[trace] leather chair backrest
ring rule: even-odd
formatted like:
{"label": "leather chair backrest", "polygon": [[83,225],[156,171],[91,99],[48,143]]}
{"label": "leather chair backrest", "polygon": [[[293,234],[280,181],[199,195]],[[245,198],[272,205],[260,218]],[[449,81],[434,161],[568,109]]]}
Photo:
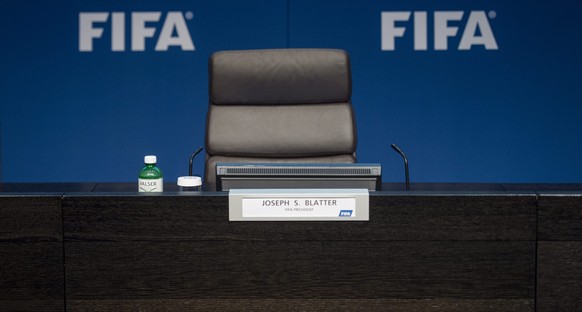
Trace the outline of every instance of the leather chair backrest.
{"label": "leather chair backrest", "polygon": [[356,136],[355,120],[351,102],[351,77],[349,57],[344,51],[321,49],[277,49],[271,50],[225,51],[215,53],[210,57],[209,70],[210,103],[207,115],[206,136],[206,154],[205,183],[215,183],[215,166],[217,162],[291,162],[348,163],[355,162]]}

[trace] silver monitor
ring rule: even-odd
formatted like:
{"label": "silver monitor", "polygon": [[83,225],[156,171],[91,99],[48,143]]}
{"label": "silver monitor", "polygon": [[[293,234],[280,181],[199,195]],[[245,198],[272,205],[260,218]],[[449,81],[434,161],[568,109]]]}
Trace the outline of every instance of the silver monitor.
{"label": "silver monitor", "polygon": [[255,189],[286,188],[364,188],[370,191],[381,191],[381,164],[354,163],[216,163],[216,191],[228,191],[232,189]]}

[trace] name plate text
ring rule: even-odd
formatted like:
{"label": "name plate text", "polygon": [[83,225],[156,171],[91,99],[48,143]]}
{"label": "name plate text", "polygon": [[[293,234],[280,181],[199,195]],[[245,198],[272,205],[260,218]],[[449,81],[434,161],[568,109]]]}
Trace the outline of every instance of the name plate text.
{"label": "name plate text", "polygon": [[369,221],[369,194],[367,189],[232,189],[229,193],[229,221],[306,221],[310,220],[317,221]]}

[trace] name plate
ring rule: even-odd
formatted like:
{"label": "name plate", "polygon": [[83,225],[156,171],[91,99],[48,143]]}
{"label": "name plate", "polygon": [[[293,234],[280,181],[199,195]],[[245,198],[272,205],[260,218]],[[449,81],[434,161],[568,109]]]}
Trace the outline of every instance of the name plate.
{"label": "name plate", "polygon": [[229,194],[229,221],[369,221],[369,193],[367,189],[230,189]]}

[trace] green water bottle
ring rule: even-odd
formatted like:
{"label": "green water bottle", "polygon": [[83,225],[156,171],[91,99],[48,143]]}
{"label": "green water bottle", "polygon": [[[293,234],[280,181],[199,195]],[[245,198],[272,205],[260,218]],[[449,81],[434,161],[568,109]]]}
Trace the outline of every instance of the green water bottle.
{"label": "green water bottle", "polygon": [[161,170],[156,166],[157,162],[157,157],[153,155],[148,155],[144,157],[145,167],[139,172],[138,181],[138,188],[139,192],[163,192],[163,174]]}

